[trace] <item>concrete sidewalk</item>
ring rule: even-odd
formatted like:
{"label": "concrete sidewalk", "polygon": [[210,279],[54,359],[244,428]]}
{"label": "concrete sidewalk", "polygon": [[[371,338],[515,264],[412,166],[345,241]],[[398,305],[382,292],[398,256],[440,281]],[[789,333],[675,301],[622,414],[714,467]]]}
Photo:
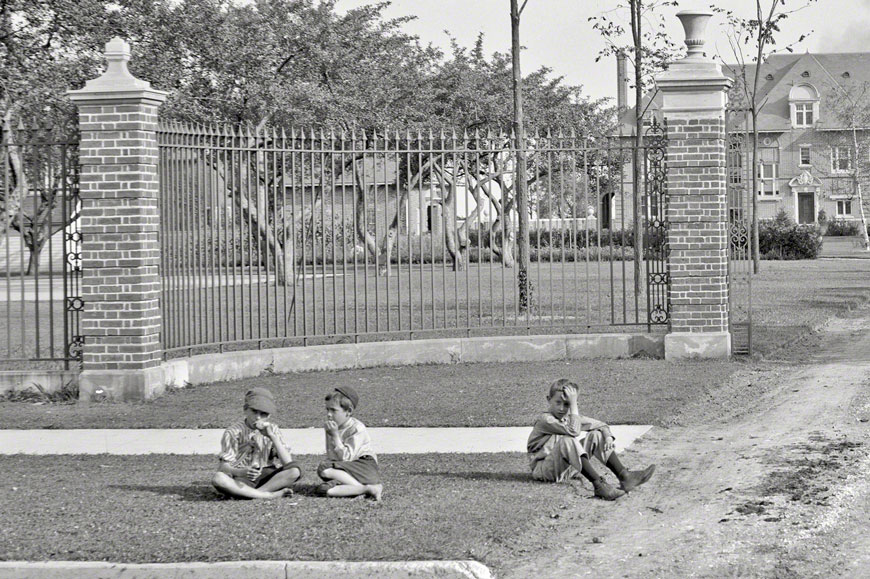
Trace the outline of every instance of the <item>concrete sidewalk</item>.
{"label": "concrete sidewalk", "polygon": [[[104,454],[131,455],[154,454],[218,454],[223,429],[82,429],[78,430],[0,430],[0,455],[21,454],[44,455],[71,454]],[[481,428],[368,428],[377,454],[524,452],[530,427],[487,427]],[[325,436],[322,428],[282,429],[283,438],[294,454],[323,454],[325,446]],[[620,453],[653,427],[645,425],[612,425],[611,429],[616,439],[616,451]]]}
{"label": "concrete sidewalk", "polygon": [[254,577],[261,579],[319,579],[325,577],[352,577],[356,579],[421,579],[425,578],[454,579],[489,579],[493,576],[486,566],[476,561],[467,560],[463,561],[413,561],[379,562],[309,561],[235,561],[211,563],[140,564],[68,561],[42,562],[0,562],[0,579],[31,579],[36,577],[47,579],[248,579]]}

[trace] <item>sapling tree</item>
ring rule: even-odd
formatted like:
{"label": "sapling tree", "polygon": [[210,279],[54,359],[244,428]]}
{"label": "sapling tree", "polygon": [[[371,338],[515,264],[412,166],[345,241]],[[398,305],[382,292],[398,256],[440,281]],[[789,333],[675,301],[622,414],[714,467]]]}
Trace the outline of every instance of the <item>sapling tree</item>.
{"label": "sapling tree", "polygon": [[827,105],[837,123],[842,130],[825,132],[832,147],[842,146],[849,150],[845,170],[849,175],[849,185],[845,201],[850,202],[853,214],[857,208],[860,224],[860,233],[864,250],[870,252],[870,244],[864,199],[864,190],[870,183],[870,148],[868,148],[867,135],[870,124],[870,81],[850,82],[846,79],[833,82],[827,94],[828,101]]}
{"label": "sapling tree", "polygon": [[642,290],[643,239],[642,230],[643,219],[641,198],[644,185],[642,180],[644,159],[643,148],[644,118],[646,112],[644,95],[652,88],[655,74],[665,69],[678,53],[677,47],[666,30],[662,12],[663,8],[677,5],[676,0],[627,0],[604,14],[587,19],[605,41],[605,47],[600,51],[596,60],[612,56],[622,56],[632,64],[634,71],[634,147],[632,167],[633,210],[635,281],[635,292],[640,294]]}
{"label": "sapling tree", "polygon": [[796,7],[785,0],[754,0],[754,13],[750,17],[712,5],[711,9],[725,17],[726,35],[736,64],[725,64],[735,81],[732,95],[738,98],[749,114],[752,134],[751,147],[751,227],[753,271],[758,274],[760,262],[758,232],[758,145],[759,136],[758,116],[765,103],[761,98],[760,88],[761,68],[769,56],[782,51],[793,52],[795,46],[804,40],[811,32],[800,34],[798,38],[787,44],[777,45],[777,36],[783,23],[794,13],[812,4],[815,0],[805,0]]}

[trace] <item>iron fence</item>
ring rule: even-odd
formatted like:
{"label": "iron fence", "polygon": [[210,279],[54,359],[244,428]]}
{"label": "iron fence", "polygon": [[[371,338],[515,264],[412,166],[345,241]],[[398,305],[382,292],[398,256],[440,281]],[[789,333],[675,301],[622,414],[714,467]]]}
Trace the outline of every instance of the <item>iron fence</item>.
{"label": "iron fence", "polygon": [[651,139],[644,156],[644,263],[634,264],[633,189],[626,180],[633,149],[616,138],[583,139],[571,133],[534,133],[527,144],[531,253],[528,273],[533,289],[531,305],[523,308],[517,293],[518,266],[512,249],[518,233],[514,184],[516,152],[511,134],[487,131],[460,134],[443,132],[318,132],[162,123],[158,131],[164,326],[163,345],[169,356],[205,348],[249,348],[364,340],[506,333],[599,331],[667,323],[666,222],[664,218],[664,132]]}
{"label": "iron fence", "polygon": [[729,236],[728,253],[729,328],[732,344],[732,352],[736,354],[752,354],[752,331],[751,282],[753,273],[752,236],[753,218],[751,160],[751,134],[749,130],[749,111],[737,108],[728,108],[728,130],[726,137],[726,187]]}
{"label": "iron fence", "polygon": [[74,131],[36,125],[26,127],[22,124],[15,128],[0,128],[0,312],[0,369],[26,369],[32,366],[69,368],[81,361],[82,338],[79,329],[79,320],[83,305],[81,297],[81,263],[79,221],[80,201],[78,187],[78,138]]}

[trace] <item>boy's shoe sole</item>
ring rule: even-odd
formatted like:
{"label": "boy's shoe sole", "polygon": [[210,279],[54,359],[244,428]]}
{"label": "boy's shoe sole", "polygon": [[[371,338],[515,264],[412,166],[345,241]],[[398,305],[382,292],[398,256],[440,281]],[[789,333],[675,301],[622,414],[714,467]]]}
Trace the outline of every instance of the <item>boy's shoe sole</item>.
{"label": "boy's shoe sole", "polygon": [[655,465],[653,464],[642,470],[636,471],[630,471],[621,482],[621,487],[625,492],[629,492],[648,481],[655,471]]}

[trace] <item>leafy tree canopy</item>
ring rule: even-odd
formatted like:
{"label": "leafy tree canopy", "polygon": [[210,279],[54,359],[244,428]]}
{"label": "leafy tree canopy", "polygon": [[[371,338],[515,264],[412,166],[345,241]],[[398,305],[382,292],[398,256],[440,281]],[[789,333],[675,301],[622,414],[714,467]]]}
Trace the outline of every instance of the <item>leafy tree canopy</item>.
{"label": "leafy tree canopy", "polygon": [[[220,0],[0,0],[0,112],[23,118],[61,118],[74,112],[64,93],[99,75],[103,67],[102,48],[112,36],[121,36],[132,44],[131,72],[170,94],[161,112],[164,117],[203,123],[222,122],[347,129],[446,127],[461,129],[483,126],[509,128],[512,110],[510,53],[485,54],[482,35],[470,49],[454,43],[448,56],[402,30],[408,18],[388,19],[383,16],[388,1],[341,12],[338,0],[257,0],[245,3]],[[605,131],[612,121],[612,111],[605,101],[592,101],[582,95],[581,88],[567,85],[548,68],[541,68],[524,78],[527,120],[531,127],[574,129],[582,133]]]}

